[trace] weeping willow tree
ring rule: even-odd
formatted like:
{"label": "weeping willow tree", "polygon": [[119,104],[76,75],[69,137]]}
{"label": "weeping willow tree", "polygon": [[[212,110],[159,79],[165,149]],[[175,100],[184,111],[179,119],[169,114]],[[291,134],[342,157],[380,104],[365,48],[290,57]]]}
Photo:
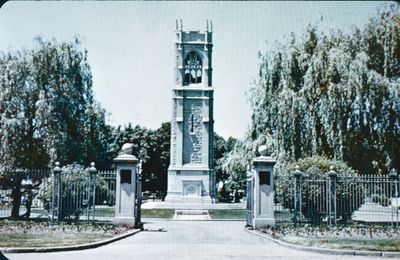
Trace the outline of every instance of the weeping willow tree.
{"label": "weeping willow tree", "polygon": [[[5,53],[0,51],[0,185],[12,190],[13,207],[11,215],[14,219],[19,217],[20,204],[23,193],[31,192],[31,188],[25,189],[20,182],[27,176],[17,171],[24,172],[34,169],[49,169],[56,160],[64,164],[75,162],[86,165],[95,160],[99,169],[106,168],[112,163],[109,145],[111,134],[111,130],[106,121],[106,112],[95,99],[92,89],[92,75],[87,56],[87,51],[83,49],[78,38],[71,42],[58,42],[54,39],[49,41],[38,37],[35,41],[35,45],[32,49],[10,50]],[[42,179],[33,180],[35,188],[39,187]]]}
{"label": "weeping willow tree", "polygon": [[341,31],[334,31],[328,35],[319,32],[316,27],[309,26],[303,36],[299,38],[292,34],[285,43],[276,43],[274,50],[259,53],[259,75],[249,90],[249,101],[252,111],[252,122],[244,142],[249,144],[241,145],[247,149],[235,149],[237,154],[231,153],[226,159],[226,169],[234,168],[235,158],[251,157],[255,155],[257,145],[267,142],[276,156],[279,163],[283,164],[306,157],[320,155],[344,161],[353,168],[363,173],[381,171],[386,174],[390,168],[400,169],[400,21],[399,6],[395,3],[374,17],[362,28],[353,28],[351,32],[346,34]]}

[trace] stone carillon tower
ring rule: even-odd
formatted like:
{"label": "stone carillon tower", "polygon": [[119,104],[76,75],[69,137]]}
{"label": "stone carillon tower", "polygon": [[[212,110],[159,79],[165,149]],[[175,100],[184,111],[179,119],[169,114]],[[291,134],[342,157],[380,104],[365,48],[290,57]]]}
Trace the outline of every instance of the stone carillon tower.
{"label": "stone carillon tower", "polygon": [[215,195],[215,177],[213,161],[214,154],[213,139],[213,98],[212,75],[212,22],[207,22],[205,32],[191,30],[183,31],[181,20],[180,26],[176,25],[175,54],[175,85],[173,89],[173,108],[171,124],[171,158],[168,173],[168,192],[165,202],[192,203],[210,203],[214,201]]}

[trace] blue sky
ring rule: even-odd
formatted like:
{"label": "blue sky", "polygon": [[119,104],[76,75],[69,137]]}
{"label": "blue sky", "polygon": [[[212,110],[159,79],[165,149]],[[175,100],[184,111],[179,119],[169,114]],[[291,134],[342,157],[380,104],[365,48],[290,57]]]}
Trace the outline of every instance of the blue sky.
{"label": "blue sky", "polygon": [[333,29],[348,31],[354,26],[362,26],[385,3],[379,2],[330,2],[205,2],[201,1],[191,2],[137,2],[123,1],[117,2],[95,1],[12,1],[6,3],[0,10],[0,50],[4,52],[9,50],[32,46],[34,37],[38,35],[48,39],[55,37],[59,41],[71,41],[76,34],[81,37],[83,47],[87,48],[94,79],[94,90],[96,98],[107,111],[111,113],[109,122],[114,125],[132,123],[151,128],[158,128],[162,122],[169,121],[171,116],[174,60],[174,41],[175,19],[182,18],[184,29],[205,29],[205,19],[212,19],[214,28],[213,77],[215,111],[214,115],[216,132],[223,136],[243,137],[250,121],[250,111],[245,93],[256,76],[258,64],[257,55],[258,51],[272,48],[275,41],[279,41],[292,32],[301,36],[308,24],[318,25],[319,31],[328,32]]}

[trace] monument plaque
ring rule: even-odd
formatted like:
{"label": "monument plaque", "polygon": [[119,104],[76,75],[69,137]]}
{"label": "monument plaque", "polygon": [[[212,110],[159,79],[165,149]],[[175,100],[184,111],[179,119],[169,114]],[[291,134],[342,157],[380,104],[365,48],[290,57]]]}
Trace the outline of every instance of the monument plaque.
{"label": "monument plaque", "polygon": [[132,171],[130,170],[121,170],[121,184],[131,184],[132,180],[131,182],[131,177]]}

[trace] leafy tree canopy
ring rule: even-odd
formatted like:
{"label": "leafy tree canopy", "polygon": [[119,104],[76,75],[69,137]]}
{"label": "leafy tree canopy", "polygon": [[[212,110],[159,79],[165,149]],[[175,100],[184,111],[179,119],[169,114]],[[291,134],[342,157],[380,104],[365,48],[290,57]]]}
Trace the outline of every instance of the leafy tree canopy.
{"label": "leafy tree canopy", "polygon": [[[81,48],[79,40],[75,38],[73,42],[58,42],[54,40],[47,41],[39,37],[35,39],[36,48],[0,53],[0,176],[3,183],[8,183],[12,191],[13,202],[12,217],[18,217],[21,198],[24,192],[31,192],[32,189],[21,189],[21,182],[25,175],[15,173],[15,169],[49,169],[55,161],[59,161],[64,165],[74,162],[87,165],[92,161],[96,161],[99,168],[109,167],[111,159],[109,146],[111,135],[111,128],[106,124],[105,113],[104,109],[95,101],[92,90],[92,76],[87,57],[87,51]],[[40,178],[32,182],[37,186],[41,184]]]}
{"label": "leafy tree canopy", "polygon": [[91,161],[97,161],[102,168],[101,162],[108,154],[108,145],[111,129],[106,125],[105,111],[94,99],[92,88],[92,76],[87,57],[87,51],[82,49],[78,38],[73,42],[65,42],[59,43],[55,40],[48,41],[41,38],[36,38],[36,47],[30,50],[14,51],[0,54],[0,137],[1,141],[0,152],[0,166],[3,170],[19,168],[35,169],[47,167],[56,161],[60,161],[63,164],[75,162],[87,165]]}
{"label": "leafy tree canopy", "polygon": [[306,157],[322,155],[344,161],[352,168],[363,173],[377,172],[374,168],[376,164],[384,174],[392,168],[400,169],[400,83],[399,79],[400,65],[400,18],[399,5],[393,4],[374,17],[362,28],[355,28],[348,35],[339,30],[326,35],[313,26],[309,26],[301,38],[291,34],[284,43],[276,43],[273,51],[259,52],[259,75],[252,85],[249,94],[249,101],[252,111],[250,128],[243,142],[238,143],[232,154],[225,161],[226,168],[238,172],[243,171],[242,161],[247,162],[256,155],[256,149],[260,144],[267,143],[270,149],[278,160],[278,166]]}

